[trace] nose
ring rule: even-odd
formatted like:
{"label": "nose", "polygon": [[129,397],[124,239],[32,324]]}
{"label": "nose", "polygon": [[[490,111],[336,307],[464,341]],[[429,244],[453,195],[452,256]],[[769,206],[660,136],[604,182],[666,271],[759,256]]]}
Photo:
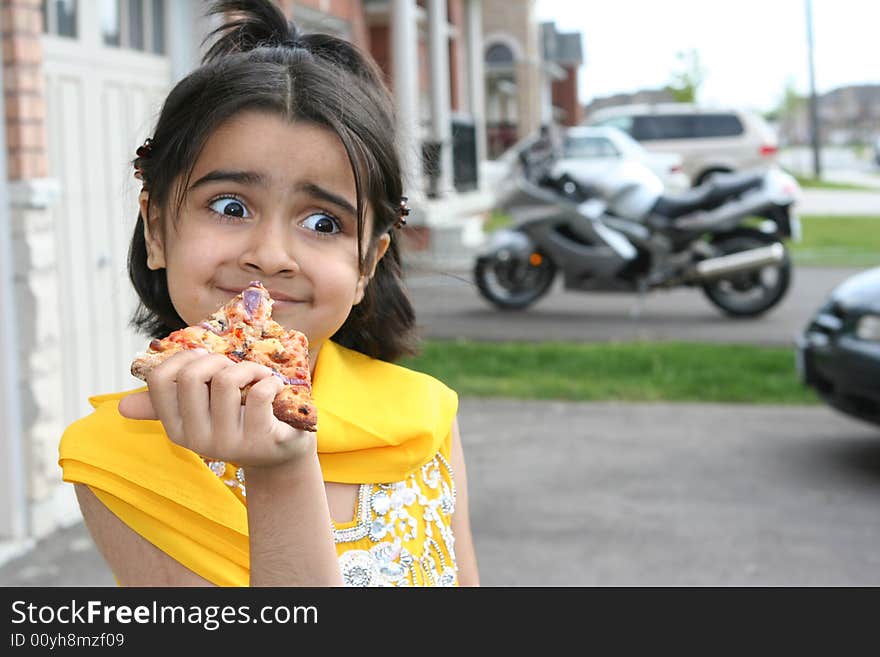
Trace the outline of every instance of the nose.
{"label": "nose", "polygon": [[292,276],[299,272],[299,266],[294,253],[294,241],[285,222],[276,218],[267,218],[257,222],[247,236],[247,244],[240,257],[240,266],[250,273],[259,274],[266,277],[277,276]]}

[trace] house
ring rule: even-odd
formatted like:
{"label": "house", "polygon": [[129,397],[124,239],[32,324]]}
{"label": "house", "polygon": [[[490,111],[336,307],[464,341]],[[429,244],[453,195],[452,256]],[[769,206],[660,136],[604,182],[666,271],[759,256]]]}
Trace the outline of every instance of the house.
{"label": "house", "polygon": [[636,104],[654,104],[674,102],[674,98],[671,92],[664,88],[659,89],[647,89],[641,90],[631,93],[620,93],[609,96],[593,98],[589,104],[584,107],[583,115],[584,119],[589,119],[590,114],[606,107]]}
{"label": "house", "polygon": [[501,0],[484,0],[484,31],[486,86],[486,127],[489,158],[496,158],[521,139],[538,131],[541,125],[556,123],[571,126],[579,122],[581,113],[577,73],[583,62],[581,33],[560,33],[552,22],[538,23],[535,17],[535,0],[508,2]]}
{"label": "house", "polygon": [[[165,93],[199,61],[201,40],[215,24],[201,15],[207,4],[198,0],[121,0],[117,2],[57,2],[49,0],[0,0],[4,99],[0,135],[0,303],[13,321],[0,322],[0,339],[8,349],[0,370],[0,491],[6,502],[0,509],[0,561],[57,528],[80,519],[71,486],[61,483],[57,457],[58,439],[66,425],[91,411],[86,395],[140,386],[128,373],[128,364],[145,342],[127,326],[136,301],[127,277],[126,252],[136,217],[137,186],[130,165],[136,149],[150,133]],[[478,174],[485,155],[482,2],[474,0],[277,0],[279,6],[305,30],[341,34],[372,54],[385,72],[397,105],[405,145],[411,213],[408,230],[412,262],[443,268],[460,264],[482,237],[481,226],[493,198]]]}

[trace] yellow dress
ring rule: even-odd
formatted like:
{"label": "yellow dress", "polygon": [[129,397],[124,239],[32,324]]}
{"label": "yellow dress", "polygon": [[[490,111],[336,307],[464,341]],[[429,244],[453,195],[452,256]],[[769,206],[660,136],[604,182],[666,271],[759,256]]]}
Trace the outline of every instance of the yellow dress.
{"label": "yellow dress", "polygon": [[[458,406],[457,394],[430,376],[370,358],[329,341],[320,350],[313,380],[313,394],[318,410],[318,453],[325,481],[359,484],[357,508],[352,522],[332,525],[344,584],[366,586],[457,585],[457,576],[451,520],[455,502],[455,484],[449,461],[452,425]],[[159,421],[129,420],[118,413],[118,401],[135,390],[89,398],[95,411],[70,425],[60,440],[59,459],[64,481],[86,484],[114,514],[132,529],[192,571],[220,586],[247,586],[249,581],[249,552],[244,471],[234,464],[206,459],[169,441]]]}

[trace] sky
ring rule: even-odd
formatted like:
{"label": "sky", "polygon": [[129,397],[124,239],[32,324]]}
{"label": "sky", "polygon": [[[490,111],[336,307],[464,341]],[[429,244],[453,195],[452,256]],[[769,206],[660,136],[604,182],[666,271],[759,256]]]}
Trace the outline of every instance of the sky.
{"label": "sky", "polygon": [[559,32],[581,32],[585,59],[579,81],[581,101],[589,102],[592,98],[665,86],[679,67],[677,52],[696,50],[706,75],[697,100],[710,105],[735,105],[766,112],[779,104],[789,81],[802,96],[810,91],[806,6],[812,5],[813,53],[816,92],[820,94],[848,84],[880,83],[880,0],[653,0],[537,0],[536,11],[540,21],[554,21]]}

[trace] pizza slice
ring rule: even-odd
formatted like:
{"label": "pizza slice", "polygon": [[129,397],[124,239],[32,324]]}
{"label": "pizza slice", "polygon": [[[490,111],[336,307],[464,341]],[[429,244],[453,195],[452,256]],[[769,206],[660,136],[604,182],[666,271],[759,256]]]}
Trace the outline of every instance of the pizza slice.
{"label": "pizza slice", "polygon": [[[311,396],[308,342],[304,334],[295,330],[286,330],[271,318],[273,300],[259,281],[254,281],[243,291],[202,322],[173,332],[164,338],[151,340],[147,353],[140,354],[131,364],[131,374],[144,381],[149,372],[173,354],[183,350],[203,348],[212,353],[220,353],[237,362],[248,360],[267,366],[284,382],[286,387],[275,396],[273,410],[276,417],[296,428],[316,432],[317,424],[317,411]],[[250,385],[242,389],[242,404],[246,399]]]}

